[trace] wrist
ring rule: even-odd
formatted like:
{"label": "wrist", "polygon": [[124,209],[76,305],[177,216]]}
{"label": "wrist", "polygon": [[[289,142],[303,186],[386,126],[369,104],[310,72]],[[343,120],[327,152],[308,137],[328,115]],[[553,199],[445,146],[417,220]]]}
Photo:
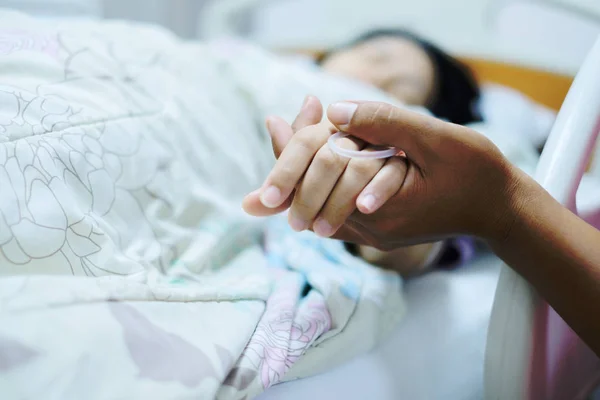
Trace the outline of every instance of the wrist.
{"label": "wrist", "polygon": [[504,194],[501,198],[500,204],[498,210],[497,222],[493,228],[484,238],[494,249],[499,249],[505,246],[510,246],[514,241],[514,237],[519,235],[523,227],[536,224],[536,220],[540,219],[539,214],[543,210],[547,209],[548,205],[556,203],[552,197],[532,178],[516,167],[511,165],[507,183]]}
{"label": "wrist", "polygon": [[495,195],[495,201],[490,201],[486,203],[487,209],[484,218],[487,224],[478,236],[493,245],[509,242],[515,231],[525,218],[532,216],[538,200],[547,194],[542,187],[537,184],[534,179],[515,166],[507,162],[499,168],[503,178],[500,185],[500,192]]}

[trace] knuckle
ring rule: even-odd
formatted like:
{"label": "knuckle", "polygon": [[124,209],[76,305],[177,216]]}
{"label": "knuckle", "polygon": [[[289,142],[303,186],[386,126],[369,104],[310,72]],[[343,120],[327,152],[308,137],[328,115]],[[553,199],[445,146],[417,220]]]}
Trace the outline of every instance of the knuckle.
{"label": "knuckle", "polygon": [[397,119],[396,116],[396,109],[393,107],[389,105],[385,105],[380,108],[381,116],[382,114],[382,119],[387,127],[388,126],[394,125]]}
{"label": "knuckle", "polygon": [[325,129],[320,125],[313,125],[297,132],[294,138],[297,144],[302,147],[306,150],[315,153],[318,149],[324,145],[327,140],[329,136],[329,131]]}
{"label": "knuckle", "polygon": [[[354,118],[350,125],[352,129],[366,131],[375,131],[391,129],[394,130],[398,128],[398,121],[400,117],[398,114],[398,109],[390,104],[378,102],[364,104],[359,107],[356,118]],[[372,138],[373,140],[372,144],[385,144],[374,138]]]}
{"label": "knuckle", "polygon": [[310,196],[307,197],[303,196],[296,196],[292,203],[291,209],[293,210],[293,214],[301,218],[308,220],[313,219],[318,211],[318,207],[314,200],[313,202]]}
{"label": "knuckle", "polygon": [[435,133],[441,131],[439,126],[441,122],[440,120],[434,117],[428,116],[424,118],[420,118],[415,128],[420,134],[426,134]]}
{"label": "knuckle", "polygon": [[314,135],[308,135],[305,131],[301,131],[295,136],[296,145],[306,151],[313,152],[318,148],[318,144],[315,139]]}
{"label": "knuckle", "polygon": [[385,104],[381,103],[374,104],[374,110],[369,110],[368,117],[364,121],[364,128],[370,128],[377,127],[383,123],[387,123],[387,117],[382,119],[382,114],[385,114]]}
{"label": "knuckle", "polygon": [[282,164],[273,175],[270,180],[274,183],[280,186],[285,186],[295,184],[295,182],[291,182],[296,179],[297,173],[296,169],[291,166],[292,165]]}
{"label": "knuckle", "polygon": [[317,165],[325,170],[330,170],[335,169],[343,163],[342,159],[336,154],[335,154],[328,149],[324,147],[320,149],[315,157],[315,162]]}
{"label": "knuckle", "polygon": [[389,104],[383,103],[377,103],[374,108],[368,121],[370,125],[381,125],[388,126],[393,124],[395,120],[395,108]]}
{"label": "knuckle", "polygon": [[292,205],[293,210],[297,212],[299,214],[303,216],[306,214],[306,210],[310,209],[312,205],[310,201],[306,197],[297,195],[294,199]]}
{"label": "knuckle", "polygon": [[[376,174],[379,169],[374,163],[367,162],[360,160],[352,160],[355,162],[351,162],[348,169],[353,175],[361,178],[365,178],[369,179]],[[365,179],[360,179],[363,180]]]}
{"label": "knuckle", "polygon": [[353,209],[353,203],[351,200],[343,201],[328,201],[324,208],[321,216],[328,221],[333,225],[339,225],[343,223],[350,215]]}

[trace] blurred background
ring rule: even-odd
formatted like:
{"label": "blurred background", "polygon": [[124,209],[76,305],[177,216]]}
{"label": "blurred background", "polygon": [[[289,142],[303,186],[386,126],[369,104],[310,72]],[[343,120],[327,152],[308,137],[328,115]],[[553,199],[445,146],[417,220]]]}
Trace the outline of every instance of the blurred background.
{"label": "blurred background", "polygon": [[[370,29],[385,27],[396,27],[408,29],[431,41],[467,63],[481,81],[499,84],[503,88],[484,86],[478,106],[485,122],[497,132],[496,141],[512,162],[530,162],[522,151],[532,144],[539,146],[546,140],[558,111],[575,75],[600,32],[600,0],[0,0],[0,7],[18,9],[47,19],[68,17],[125,19],[159,24],[188,39],[211,39],[226,36],[241,36],[272,50],[313,55],[345,42]],[[336,398],[482,399],[484,354],[487,330],[498,273],[497,260],[481,258],[474,261],[472,266],[446,274],[431,274],[406,286],[409,311],[405,321],[392,339],[376,351],[340,369],[316,378],[307,387],[293,386],[294,398],[314,398],[331,390],[330,382],[336,382]],[[599,188],[595,186],[577,198],[580,214],[600,218]],[[503,382],[504,373],[516,379],[516,375],[507,365],[504,370],[487,372]],[[600,175],[600,156],[590,166],[596,177]],[[282,387],[274,387],[270,399],[281,399]],[[511,355],[520,347],[508,348],[501,348]],[[423,327],[445,327],[424,333]],[[521,357],[529,367],[528,355]],[[532,164],[538,160],[536,152]]]}
{"label": "blurred background", "polygon": [[399,26],[410,29],[435,42],[452,53],[467,57],[491,58],[561,73],[574,74],[600,30],[600,1],[595,0],[327,0],[0,0],[0,6],[20,9],[49,17],[73,15],[130,19],[158,23],[187,38],[205,38],[227,35],[241,35],[273,49],[311,50],[328,48],[372,27]]}

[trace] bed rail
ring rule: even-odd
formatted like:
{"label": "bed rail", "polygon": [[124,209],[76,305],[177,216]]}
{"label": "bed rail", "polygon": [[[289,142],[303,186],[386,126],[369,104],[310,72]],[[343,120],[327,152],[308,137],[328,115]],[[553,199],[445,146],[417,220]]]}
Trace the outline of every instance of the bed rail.
{"label": "bed rail", "polygon": [[[600,361],[594,354],[547,304],[543,301],[526,281],[505,265],[500,275],[488,333],[485,367],[486,399],[536,400],[585,399],[600,377]],[[577,75],[562,106],[536,171],[535,178],[553,197],[576,212],[575,195],[594,148],[600,129],[600,39],[599,37]]]}

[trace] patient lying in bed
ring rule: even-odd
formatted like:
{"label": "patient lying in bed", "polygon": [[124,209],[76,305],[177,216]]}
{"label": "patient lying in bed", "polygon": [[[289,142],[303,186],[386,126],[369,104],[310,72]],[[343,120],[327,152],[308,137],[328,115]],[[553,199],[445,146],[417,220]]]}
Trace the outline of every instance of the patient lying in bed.
{"label": "patient lying in bed", "polygon": [[[341,243],[316,237],[311,232],[292,233],[281,218],[272,219],[268,226],[244,214],[240,206],[243,196],[261,184],[274,162],[269,136],[264,127],[264,118],[272,113],[292,120],[307,92],[326,103],[353,98],[428,106],[444,118],[467,123],[451,102],[442,107],[438,99],[448,98],[445,73],[410,41],[383,39],[370,43],[399,50],[419,67],[402,76],[381,74],[359,76],[339,66],[358,65],[346,59],[354,53],[343,50],[322,61],[329,74],[294,65],[244,43],[186,43],[157,28],[114,22],[67,21],[52,24],[1,11],[0,20],[2,34],[0,92],[0,360],[8,360],[0,372],[0,387],[14,388],[14,398],[38,397],[41,392],[57,398],[84,398],[93,385],[114,397],[249,398],[281,380],[317,373],[373,347],[403,317],[404,305],[399,277],[363,261],[387,264],[386,255],[367,248],[355,249],[364,259],[350,255]],[[403,249],[405,264],[391,266],[407,273],[428,264],[440,264],[439,252],[427,246]],[[369,58],[370,44],[356,46],[360,59],[377,63],[387,60],[383,47]],[[370,64],[357,69],[361,74],[377,70]],[[466,106],[476,99],[476,88]],[[442,246],[446,248],[458,248],[453,242]]]}
{"label": "patient lying in bed", "polygon": [[[425,107],[438,117],[459,124],[467,124],[477,122],[481,119],[476,110],[476,105],[479,95],[479,88],[468,68],[435,46],[406,31],[390,29],[369,32],[343,47],[321,56],[318,60],[319,65],[328,73],[344,76],[373,85],[400,100],[405,104]],[[349,249],[373,264],[394,269],[405,275],[410,275],[432,267],[441,266],[449,267],[464,262],[473,255],[473,244],[470,238],[459,238],[445,242],[413,246],[386,253],[365,246],[355,247],[348,245]]]}

